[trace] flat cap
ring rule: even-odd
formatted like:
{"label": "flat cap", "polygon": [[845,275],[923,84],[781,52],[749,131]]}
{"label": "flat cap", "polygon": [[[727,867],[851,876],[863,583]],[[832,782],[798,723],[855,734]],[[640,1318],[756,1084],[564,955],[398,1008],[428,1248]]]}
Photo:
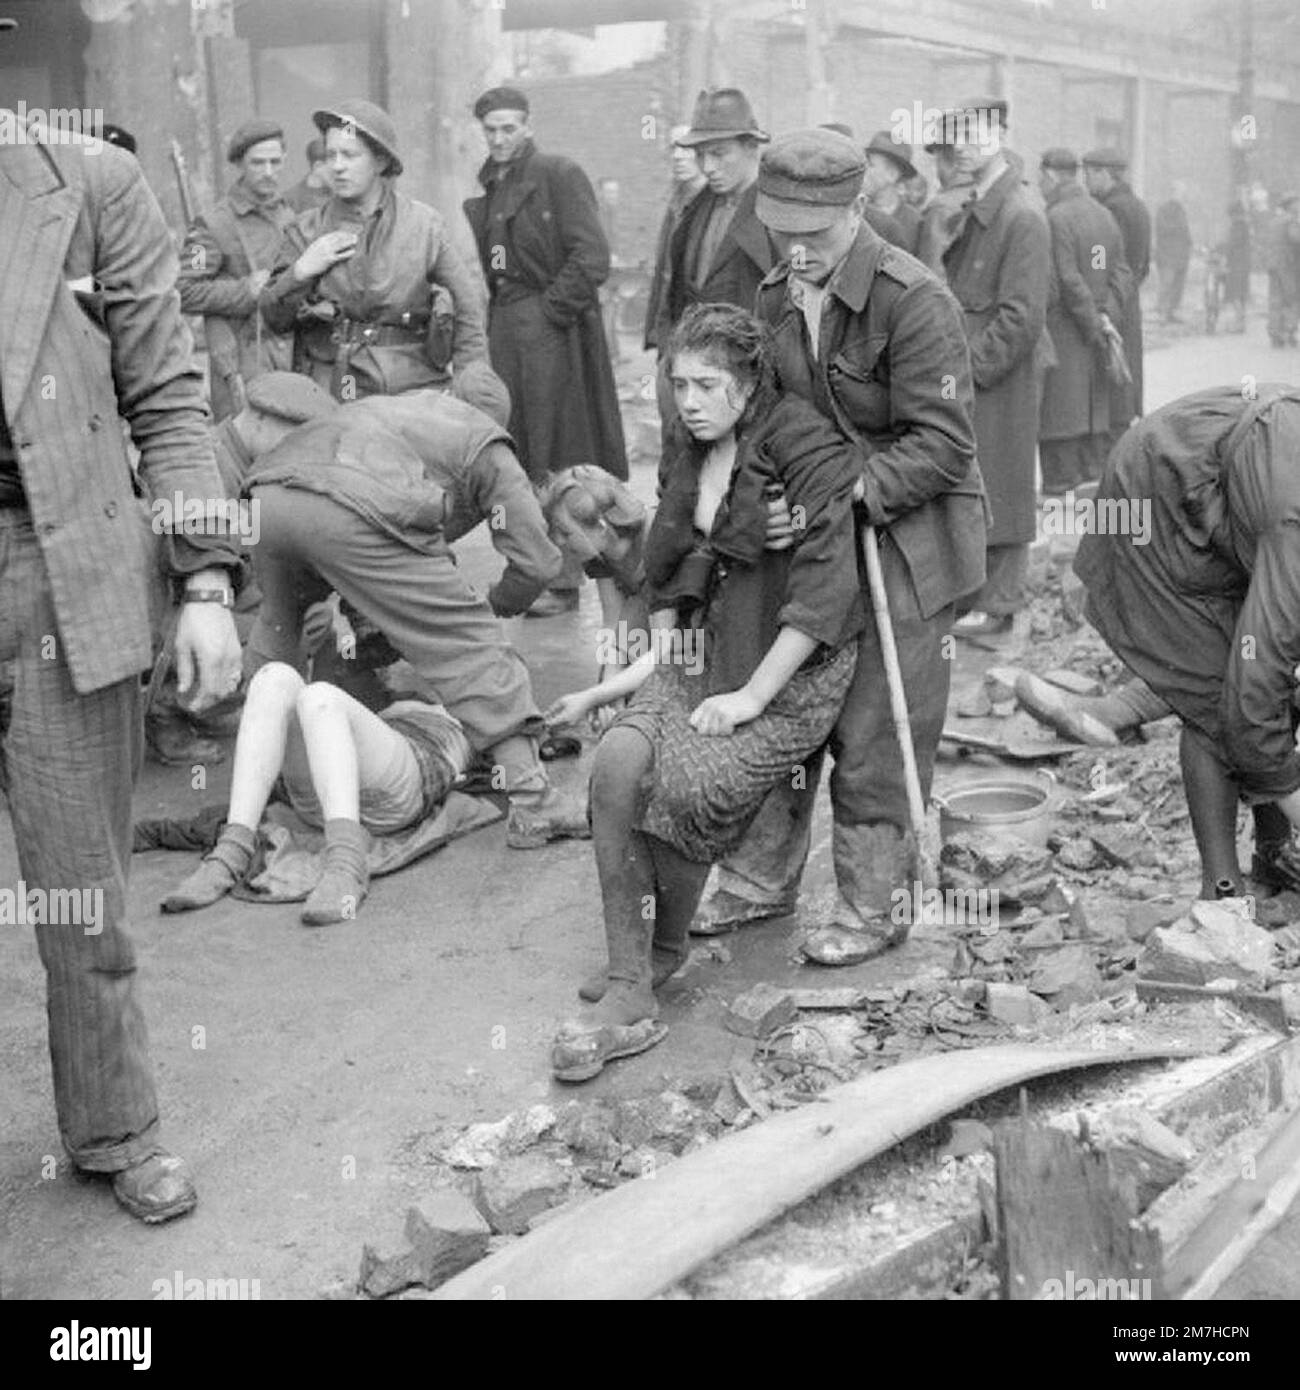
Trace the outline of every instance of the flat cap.
{"label": "flat cap", "polygon": [[1082,157],[1081,162],[1083,166],[1122,170],[1128,167],[1128,158],[1120,151],[1112,147],[1104,147],[1088,151]]}
{"label": "flat cap", "polygon": [[842,134],[851,139],[855,139],[855,133],[853,128],[849,124],[841,122],[825,122],[820,124],[820,128],[830,130]]}
{"label": "flat cap", "polygon": [[510,393],[503,380],[484,359],[476,359],[455,370],[452,381],[450,395],[472,406],[488,416],[503,429],[508,428],[511,409]]}
{"label": "flat cap", "polygon": [[17,29],[18,25],[16,20],[8,17],[0,17],[0,31],[5,31]]}
{"label": "flat cap", "polygon": [[516,88],[503,86],[491,89],[483,93],[474,104],[473,113],[476,119],[481,119],[491,112],[499,110],[510,110],[522,112],[526,115],[530,112],[529,100],[523,92]]}
{"label": "flat cap", "polygon": [[340,405],[329,393],[307,376],[287,371],[272,371],[254,377],[247,385],[247,401],[249,406],[258,412],[296,425],[332,414]]}
{"label": "flat cap", "polygon": [[335,103],[332,107],[313,111],[312,121],[323,135],[331,128],[340,127],[356,131],[389,158],[387,174],[392,177],[400,175],[403,169],[398,149],[396,127],[389,113],[375,103],[362,98],[350,98]]}
{"label": "flat cap", "polygon": [[253,145],[266,140],[277,139],[284,142],[283,128],[277,122],[262,118],[256,118],[246,122],[237,129],[230,141],[227,151],[227,161],[236,164]]}
{"label": "flat cap", "polygon": [[1040,161],[1039,167],[1072,173],[1078,170],[1078,160],[1073,151],[1063,147],[1054,147],[1045,151]]}
{"label": "flat cap", "polygon": [[994,114],[1003,126],[1007,124],[1009,117],[1009,103],[1005,98],[988,95],[977,95],[958,104],[961,109],[984,111]]}
{"label": "flat cap", "polygon": [[769,229],[789,233],[806,233],[822,230],[834,223],[843,209],[852,203],[862,190],[866,157],[855,142],[835,131],[817,128],[796,131],[776,137],[761,157],[757,188],[756,215]]}

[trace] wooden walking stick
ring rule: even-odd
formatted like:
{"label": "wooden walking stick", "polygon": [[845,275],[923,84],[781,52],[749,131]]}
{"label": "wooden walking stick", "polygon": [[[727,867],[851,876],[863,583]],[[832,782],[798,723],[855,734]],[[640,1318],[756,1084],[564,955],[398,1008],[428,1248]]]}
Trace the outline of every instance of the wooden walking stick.
{"label": "wooden walking stick", "polygon": [[875,527],[868,524],[861,528],[862,542],[872,603],[886,674],[893,720],[903,764],[910,818],[916,847],[917,876],[925,888],[937,886],[936,871],[924,847],[925,813],[908,711],[878,547]]}

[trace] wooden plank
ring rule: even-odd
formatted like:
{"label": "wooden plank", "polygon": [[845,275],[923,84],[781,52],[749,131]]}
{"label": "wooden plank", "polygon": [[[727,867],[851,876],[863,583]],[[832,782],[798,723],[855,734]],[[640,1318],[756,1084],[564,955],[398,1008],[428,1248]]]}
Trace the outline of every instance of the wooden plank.
{"label": "wooden plank", "polygon": [[1185,1002],[1206,999],[1220,999],[1253,1017],[1285,1036],[1289,1036],[1290,1026],[1281,996],[1244,990],[1147,979],[1139,979],[1136,984],[1137,998],[1144,1002]]}
{"label": "wooden plank", "polygon": [[634,1181],[578,1206],[449,1281],[431,1296],[441,1299],[639,1299],[651,1297],[794,1205],[913,1133],[979,1098],[1036,1077],[1080,1068],[1198,1054],[1201,1050],[1184,1046],[1150,1047],[1134,1050],[1054,1050],[1038,1045],[1011,1045],[952,1052],[922,1058],[868,1074],[825,1092],[818,1102],[787,1111],[687,1155],[649,1177]]}
{"label": "wooden plank", "polygon": [[1278,1224],[1300,1195],[1300,1112],[1295,1112],[1284,1122],[1253,1161],[1252,1170],[1232,1185],[1168,1262],[1167,1284],[1171,1298],[1193,1301],[1213,1298],[1223,1284],[1242,1265],[1264,1236]]}
{"label": "wooden plank", "polygon": [[1108,1154],[1089,1151],[1074,1136],[1057,1128],[1024,1120],[1010,1120],[995,1126],[994,1135],[1003,1296],[1010,1301],[1037,1300],[1162,1299],[1160,1238],[1156,1232],[1136,1222],[1133,1207],[1114,1182]]}

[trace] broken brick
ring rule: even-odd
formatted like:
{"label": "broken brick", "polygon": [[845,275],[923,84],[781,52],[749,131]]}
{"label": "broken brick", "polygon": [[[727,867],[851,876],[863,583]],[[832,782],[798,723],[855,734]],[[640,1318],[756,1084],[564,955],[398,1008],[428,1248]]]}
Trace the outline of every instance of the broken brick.
{"label": "broken brick", "polygon": [[491,1231],[474,1204],[459,1190],[448,1188],[432,1193],[408,1209],[405,1230],[419,1273],[419,1282],[427,1288],[435,1288],[485,1255]]}
{"label": "broken brick", "polygon": [[1089,1125],[1089,1143],[1095,1149],[1108,1154],[1111,1174],[1121,1187],[1131,1187],[1135,1200],[1135,1212],[1143,1212],[1157,1196],[1185,1174],[1196,1156],[1192,1146],[1162,1123],[1137,1106],[1126,1106],[1107,1111]]}
{"label": "broken brick", "polygon": [[1023,985],[995,982],[988,982],[985,1005],[990,1016],[1002,1022],[1017,1026],[1032,1027],[1044,1020],[1050,1013],[1049,1008]]}
{"label": "broken brick", "polygon": [[1156,928],[1168,926],[1181,915],[1178,905],[1172,902],[1142,901],[1130,905],[1126,914],[1126,928],[1128,936],[1136,942],[1144,942]]}
{"label": "broken brick", "polygon": [[984,678],[984,689],[993,704],[1014,701],[1016,680],[1019,673],[1017,667],[993,666],[986,671]]}
{"label": "broken brick", "polygon": [[760,982],[731,1002],[726,1014],[725,1025],[728,1030],[741,1036],[760,1038],[794,1021],[797,1013],[793,997],[788,990],[781,990],[765,982]]}
{"label": "broken brick", "polygon": [[1128,870],[1137,862],[1142,845],[1129,829],[1100,827],[1090,832],[1090,838],[1108,866]]}
{"label": "broken brick", "polygon": [[1035,994],[1049,997],[1054,1008],[1060,1011],[1066,1011],[1073,1005],[1087,1002],[1097,997],[1100,989],[1101,979],[1090,948],[1082,944],[1068,944],[1055,951],[1042,953],[1028,982],[1028,988]]}
{"label": "broken brick", "polygon": [[1065,939],[1064,932],[1059,921],[1055,917],[1041,920],[1019,937],[1020,946],[1035,947],[1062,944]]}
{"label": "broken brick", "polygon": [[541,1153],[529,1153],[505,1159],[479,1174],[475,1188],[475,1205],[498,1234],[519,1234],[526,1230],[529,1221],[541,1211],[565,1199],[569,1192],[570,1176],[556,1161]]}

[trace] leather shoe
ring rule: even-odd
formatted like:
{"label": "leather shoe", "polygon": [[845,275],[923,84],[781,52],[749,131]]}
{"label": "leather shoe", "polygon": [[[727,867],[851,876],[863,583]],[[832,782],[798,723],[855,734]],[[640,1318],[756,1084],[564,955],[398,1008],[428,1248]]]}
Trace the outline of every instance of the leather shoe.
{"label": "leather shoe", "polygon": [[112,1190],[119,1203],[132,1215],[148,1224],[158,1224],[186,1214],[196,1206],[198,1198],[189,1166],[183,1159],[161,1148],[135,1164],[113,1175]]}
{"label": "leather shoe", "polygon": [[212,765],[224,761],[225,753],[219,744],[212,740],[199,735],[185,718],[175,715],[150,715],[145,722],[146,741],[151,756],[157,761],[168,766],[190,766],[196,764]]}
{"label": "leather shoe", "polygon": [[543,592],[524,613],[526,618],[540,618],[556,616],[579,609],[579,592],[575,589],[556,590],[548,589]]}
{"label": "leather shoe", "polygon": [[540,848],[555,840],[570,838],[591,839],[586,799],[564,794],[551,787],[544,797],[536,804],[524,804],[512,801],[507,815],[507,845],[514,849],[531,849]]}
{"label": "leather shoe", "polygon": [[752,901],[728,890],[719,888],[698,908],[688,930],[692,936],[713,936],[725,934],[751,923],[792,915],[797,908],[794,899],[765,903]]}
{"label": "leather shoe", "polygon": [[878,956],[907,939],[907,928],[889,930],[875,924],[868,924],[861,928],[850,928],[838,922],[810,930],[800,945],[800,950],[806,961],[824,966],[837,967],[857,965]]}

